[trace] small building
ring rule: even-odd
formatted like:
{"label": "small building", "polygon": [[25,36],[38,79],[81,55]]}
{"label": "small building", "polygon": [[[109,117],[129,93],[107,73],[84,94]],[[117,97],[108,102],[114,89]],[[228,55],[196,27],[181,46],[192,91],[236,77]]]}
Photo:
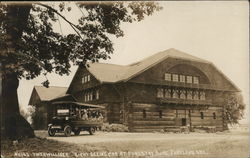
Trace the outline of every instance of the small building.
{"label": "small building", "polygon": [[32,115],[32,121],[33,119],[32,125],[34,129],[47,129],[47,126],[51,120],[52,116],[51,115],[51,109],[52,111],[51,105],[51,101],[62,98],[72,100],[72,98],[68,95],[66,95],[67,87],[61,87],[51,86],[48,88],[41,86],[34,86],[29,102],[29,105],[35,106],[35,112],[33,117]]}
{"label": "small building", "polygon": [[120,123],[125,124],[129,127],[130,131],[139,132],[166,130],[175,127],[187,126],[192,128],[209,127],[213,127],[218,131],[223,130],[226,126],[223,116],[224,107],[226,102],[226,96],[240,91],[221,71],[217,69],[213,63],[188,54],[175,49],[170,49],[158,53],[133,64],[123,66],[119,65],[100,63],[89,63],[89,67],[79,67],[66,93],[79,102],[103,105],[106,109],[105,116],[107,122],[112,123]]}

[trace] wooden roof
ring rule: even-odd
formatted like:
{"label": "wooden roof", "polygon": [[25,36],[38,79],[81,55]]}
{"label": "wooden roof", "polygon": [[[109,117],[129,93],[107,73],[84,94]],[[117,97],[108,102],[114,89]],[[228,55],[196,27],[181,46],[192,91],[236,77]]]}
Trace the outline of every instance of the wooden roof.
{"label": "wooden roof", "polygon": [[43,86],[34,86],[34,88],[36,91],[42,102],[43,101],[47,101],[51,100],[55,98],[61,97],[66,95],[66,92],[68,87],[63,87],[51,86],[48,88],[47,88]]}
{"label": "wooden roof", "polygon": [[125,81],[143,72],[151,67],[168,58],[169,57],[184,59],[200,62],[205,63],[210,63],[210,62],[188,54],[172,48],[155,54],[140,61],[135,63],[131,64],[125,66],[112,64],[98,63],[89,63],[89,67],[87,67],[88,71],[94,76],[101,82],[112,82]]}

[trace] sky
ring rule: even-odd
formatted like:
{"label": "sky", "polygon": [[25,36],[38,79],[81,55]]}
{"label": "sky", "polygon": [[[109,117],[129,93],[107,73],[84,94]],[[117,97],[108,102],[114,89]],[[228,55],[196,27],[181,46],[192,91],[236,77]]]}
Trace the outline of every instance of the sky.
{"label": "sky", "polygon": [[[160,4],[164,9],[155,13],[151,16],[147,17],[142,22],[124,23],[121,26],[125,33],[124,37],[118,38],[112,38],[115,50],[110,59],[102,62],[115,64],[126,65],[140,60],[156,53],[170,48],[174,48],[200,58],[210,61],[229,78],[235,85],[241,89],[247,108],[244,122],[248,122],[249,114],[249,11],[248,1],[161,1]],[[18,88],[19,102],[23,108],[27,107],[30,96],[34,85],[41,85],[41,82],[45,81],[45,77],[41,76],[33,80],[26,80],[22,79]],[[46,77],[50,80],[50,86],[59,86],[68,87],[72,79],[77,67],[72,67],[70,76],[60,76],[55,74],[51,74]],[[81,16],[81,12],[76,8],[73,7],[71,13],[65,16],[72,22],[77,22],[75,17]],[[66,34],[72,31],[70,27],[61,20],[62,29],[62,33]],[[55,24],[55,28],[60,31],[59,24]]]}

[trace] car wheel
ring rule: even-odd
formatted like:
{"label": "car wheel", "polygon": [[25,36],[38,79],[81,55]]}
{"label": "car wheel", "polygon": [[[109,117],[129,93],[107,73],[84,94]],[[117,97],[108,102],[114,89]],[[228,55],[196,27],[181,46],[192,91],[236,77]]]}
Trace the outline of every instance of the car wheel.
{"label": "car wheel", "polygon": [[49,126],[48,132],[49,136],[55,136],[56,131],[50,127]]}
{"label": "car wheel", "polygon": [[90,127],[89,132],[90,135],[93,135],[95,132],[95,128],[94,127]]}
{"label": "car wheel", "polygon": [[67,136],[67,137],[71,136],[71,127],[67,125],[66,127],[65,125],[64,132],[65,136]]}
{"label": "car wheel", "polygon": [[75,130],[74,133],[75,135],[79,135],[81,130],[79,129]]}

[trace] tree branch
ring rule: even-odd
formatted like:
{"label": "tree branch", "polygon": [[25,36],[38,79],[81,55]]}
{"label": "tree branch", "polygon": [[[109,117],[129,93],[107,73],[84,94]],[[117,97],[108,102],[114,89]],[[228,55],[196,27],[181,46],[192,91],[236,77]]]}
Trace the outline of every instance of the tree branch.
{"label": "tree branch", "polygon": [[36,4],[44,7],[51,10],[58,15],[69,24],[78,35],[78,37],[79,35],[81,39],[84,40],[81,35],[77,30],[78,29],[77,26],[68,20],[66,19],[68,18],[66,18],[55,9],[47,5],[40,3],[34,3]]}

